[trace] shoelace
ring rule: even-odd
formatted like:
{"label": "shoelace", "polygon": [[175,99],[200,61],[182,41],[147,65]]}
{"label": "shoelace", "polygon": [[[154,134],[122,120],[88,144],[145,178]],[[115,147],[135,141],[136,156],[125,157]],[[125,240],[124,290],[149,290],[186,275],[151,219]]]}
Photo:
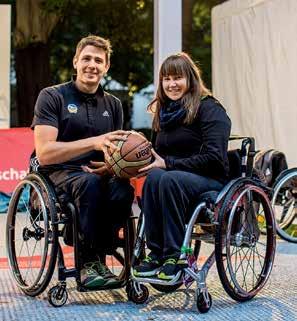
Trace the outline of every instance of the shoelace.
{"label": "shoelace", "polygon": [[101,263],[101,262],[96,261],[94,262],[89,262],[85,264],[85,267],[89,269],[91,269],[97,271],[98,271],[99,274],[105,276],[103,275],[110,274],[110,272],[106,266]]}
{"label": "shoelace", "polygon": [[177,263],[177,259],[173,258],[171,258],[167,259],[164,263],[164,265],[169,264],[176,264]]}
{"label": "shoelace", "polygon": [[153,260],[152,259],[150,256],[146,256],[144,260],[142,261],[144,262],[149,263]]}

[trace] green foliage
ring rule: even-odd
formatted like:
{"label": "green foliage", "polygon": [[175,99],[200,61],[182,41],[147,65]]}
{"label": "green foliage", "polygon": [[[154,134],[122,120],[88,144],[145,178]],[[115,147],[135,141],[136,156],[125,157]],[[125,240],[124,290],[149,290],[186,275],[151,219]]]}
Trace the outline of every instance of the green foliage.
{"label": "green foliage", "polygon": [[190,48],[188,50],[194,60],[200,67],[202,71],[202,75],[205,82],[208,88],[211,88],[211,10],[213,6],[224,2],[224,0],[195,0],[194,2],[192,14],[192,30],[191,34],[183,35],[184,37],[188,37],[187,42],[191,44]]}
{"label": "green foliage", "polygon": [[[73,72],[72,65],[72,60],[75,50],[75,45],[81,38],[90,34],[95,34],[110,39],[114,51],[111,58],[111,67],[109,71],[109,76],[127,87],[130,95],[146,86],[153,81],[153,0],[82,0],[73,2],[69,7],[62,23],[58,25],[53,35],[51,43],[51,66],[54,77],[53,82],[59,82],[68,80]],[[60,2],[56,0],[51,0],[51,2]]]}

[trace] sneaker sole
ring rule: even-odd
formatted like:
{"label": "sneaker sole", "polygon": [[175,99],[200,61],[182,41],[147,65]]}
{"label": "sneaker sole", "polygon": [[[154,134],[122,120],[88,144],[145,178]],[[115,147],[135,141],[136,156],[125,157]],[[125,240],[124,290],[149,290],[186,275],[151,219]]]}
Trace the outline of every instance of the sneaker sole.
{"label": "sneaker sole", "polygon": [[102,286],[106,284],[106,280],[100,279],[96,280],[95,280],[85,283],[81,284],[83,285],[83,287],[92,289],[93,288]]}
{"label": "sneaker sole", "polygon": [[156,276],[159,270],[160,269],[156,269],[156,270],[145,272],[138,272],[135,270],[133,270],[133,275],[136,277],[145,277]]}
{"label": "sneaker sole", "polygon": [[161,272],[162,273],[159,273],[157,277],[158,277],[158,279],[169,281],[173,279],[175,279],[173,278],[177,275],[165,275],[165,274]]}

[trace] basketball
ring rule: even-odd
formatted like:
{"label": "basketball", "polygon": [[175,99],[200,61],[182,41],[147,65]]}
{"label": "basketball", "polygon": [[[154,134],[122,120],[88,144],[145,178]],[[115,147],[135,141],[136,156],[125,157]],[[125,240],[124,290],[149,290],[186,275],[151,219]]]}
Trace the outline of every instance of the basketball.
{"label": "basketball", "polygon": [[151,151],[151,144],[145,137],[145,136],[137,132],[132,132],[126,135],[126,141],[118,141],[112,142],[120,149],[111,153],[108,148],[108,151],[110,158],[109,160],[104,160],[110,172],[118,177],[123,178],[130,178],[139,175],[138,170],[150,164],[152,156]]}

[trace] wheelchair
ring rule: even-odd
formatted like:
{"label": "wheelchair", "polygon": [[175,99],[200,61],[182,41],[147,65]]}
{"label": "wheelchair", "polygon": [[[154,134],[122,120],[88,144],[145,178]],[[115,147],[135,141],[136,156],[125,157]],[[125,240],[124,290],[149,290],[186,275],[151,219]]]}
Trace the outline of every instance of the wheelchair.
{"label": "wheelchair", "polygon": [[[6,229],[6,244],[9,262],[13,277],[18,287],[27,295],[34,297],[44,292],[50,282],[57,266],[58,283],[48,291],[48,302],[55,307],[63,306],[68,298],[66,278],[76,278],[77,290],[82,292],[90,291],[82,286],[80,278],[80,235],[78,227],[78,221],[75,207],[71,201],[67,201],[57,197],[53,184],[42,170],[36,171],[32,170],[16,187],[11,198],[8,211]],[[106,257],[106,263],[120,281],[111,288],[120,288],[126,286],[130,272],[130,265],[135,233],[134,217],[132,213],[118,230],[115,236],[115,243]],[[74,246],[74,265],[71,261],[65,242]],[[112,287],[105,286],[99,289],[106,290]],[[65,239],[65,232],[68,237]]]}
{"label": "wheelchair", "polygon": [[293,243],[297,243],[297,168],[292,168],[284,171],[280,173],[275,182],[272,188],[273,192],[272,199],[271,201],[275,216],[276,222],[276,232],[281,238],[285,240]]}
{"label": "wheelchair", "polygon": [[[215,263],[223,287],[229,296],[237,301],[242,302],[252,299],[263,287],[269,278],[273,265],[276,244],[275,229],[275,222],[269,196],[269,191],[261,181],[252,175],[253,159],[255,152],[255,145],[254,138],[236,136],[229,139],[241,140],[241,149],[229,151],[228,155],[230,166],[230,181],[220,192],[210,191],[202,194],[197,201],[197,205],[187,225],[181,252],[180,259],[187,262],[172,280],[168,281],[161,280],[156,277],[138,277],[133,274],[133,267],[143,258],[145,250],[144,216],[141,211],[137,227],[136,238],[131,265],[131,277],[126,289],[129,300],[138,303],[145,303],[149,296],[149,290],[145,284],[150,284],[153,288],[165,293],[174,291],[184,284],[187,289],[195,282],[196,286],[195,296],[197,309],[201,313],[207,313],[212,305],[212,298],[207,288],[206,279],[210,268]],[[198,266],[198,259],[202,241],[214,244],[214,250],[201,266]],[[265,234],[260,232],[265,230]]]}

